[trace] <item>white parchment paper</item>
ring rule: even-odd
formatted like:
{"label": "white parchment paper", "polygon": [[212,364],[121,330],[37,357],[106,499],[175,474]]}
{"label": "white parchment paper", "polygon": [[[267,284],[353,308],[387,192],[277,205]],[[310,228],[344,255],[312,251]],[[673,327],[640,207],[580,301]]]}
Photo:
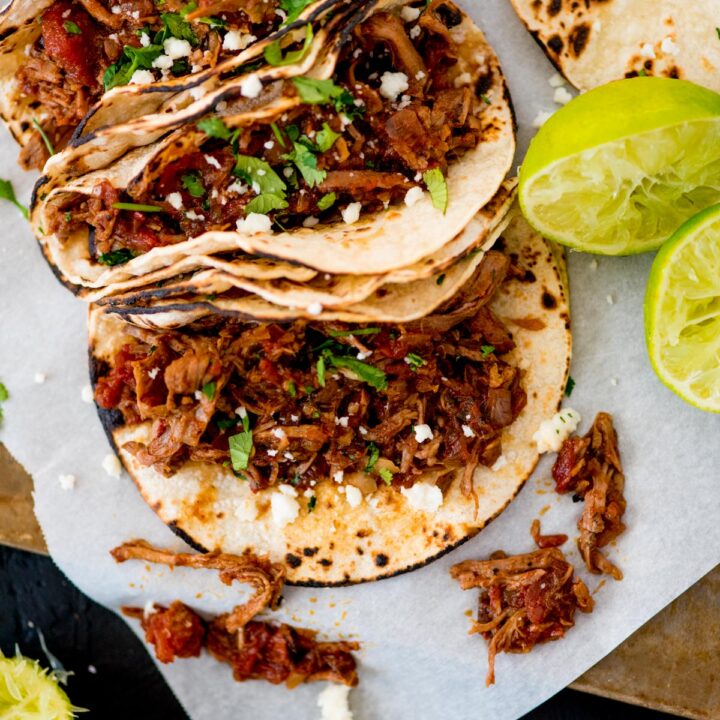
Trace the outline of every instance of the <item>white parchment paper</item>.
{"label": "white parchment paper", "polygon": [[[476,605],[477,591],[463,593],[447,575],[450,565],[463,559],[483,557],[499,547],[511,552],[530,550],[529,524],[541,511],[544,531],[574,533],[580,507],[554,494],[548,482],[551,460],[546,457],[515,503],[479,537],[434,564],[409,575],[354,588],[320,590],[287,588],[281,619],[319,629],[332,637],[354,635],[362,640],[360,687],[351,694],[357,720],[517,718],[566,686],[720,561],[720,417],[697,412],[662,387],[649,368],[643,341],[642,300],[651,258],[599,259],[596,269],[590,256],[570,254],[575,353],[572,374],[577,383],[570,404],[584,415],[583,432],[599,409],[614,414],[627,476],[627,530],[610,553],[626,574],[621,584],[580,573],[596,593],[597,609],[591,616],[582,615],[564,640],[539,647],[529,655],[499,657],[496,687],[485,689],[486,646],[477,636],[468,636],[469,621],[464,612]],[[127,478],[111,479],[100,466],[109,449],[92,405],[82,402],[80,389],[88,383],[85,308],[56,281],[44,263],[26,224],[13,207],[1,204],[0,271],[0,376],[11,392],[0,437],[35,479],[37,512],[55,562],[79,588],[108,607],[180,599],[209,613],[227,610],[244,597],[241,589],[222,586],[213,572],[151,568],[137,562],[116,566],[107,551],[126,539],[139,537],[180,550],[182,543],[156,519]],[[193,720],[319,718],[315,700],[319,687],[307,686],[291,692],[262,683],[234,684],[229,667],[205,658],[162,666],[162,672]],[[505,67],[519,120],[521,150],[533,134],[532,122],[539,111],[555,109],[548,80],[554,70],[512,13],[507,0],[466,0],[464,4],[487,32]],[[4,133],[0,145],[4,177],[12,178],[20,198],[28,199],[32,178],[15,168],[16,148]],[[62,490],[58,481],[60,473],[77,476],[75,490]],[[34,382],[35,372],[48,375],[44,385]]]}

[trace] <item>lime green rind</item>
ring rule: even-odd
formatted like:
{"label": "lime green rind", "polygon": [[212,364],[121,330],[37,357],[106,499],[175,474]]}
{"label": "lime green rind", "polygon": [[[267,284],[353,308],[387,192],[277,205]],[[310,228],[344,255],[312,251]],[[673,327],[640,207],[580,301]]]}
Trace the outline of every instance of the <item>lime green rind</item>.
{"label": "lime green rind", "polygon": [[5,658],[0,653],[0,717],[4,720],[70,720],[74,717],[73,708],[66,694],[59,686],[55,678],[44,669],[35,661],[19,656],[12,658]]}
{"label": "lime green rind", "polygon": [[[720,205],[715,205],[696,215],[679,228],[658,253],[651,268],[644,304],[646,343],[651,364],[658,377],[668,388],[690,404],[704,411],[720,413]],[[699,383],[698,379],[710,379],[710,383]]]}

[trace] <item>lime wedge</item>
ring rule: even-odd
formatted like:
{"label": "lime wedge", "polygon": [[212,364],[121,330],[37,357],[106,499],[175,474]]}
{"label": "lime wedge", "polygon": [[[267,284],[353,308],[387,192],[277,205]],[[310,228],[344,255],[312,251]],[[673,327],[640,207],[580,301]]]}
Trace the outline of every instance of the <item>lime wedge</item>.
{"label": "lime wedge", "polygon": [[659,378],[671,389],[688,402],[703,410],[720,413],[720,205],[716,205],[697,215],[679,229],[657,255],[651,270],[645,300],[645,321],[647,346],[652,364]]}
{"label": "lime wedge", "polygon": [[519,197],[524,216],[541,234],[560,243],[587,252],[611,255],[633,254],[658,248],[683,222],[705,208],[720,201],[720,95],[685,81],[662,78],[642,77],[612,82],[580,96],[555,113],[543,126],[531,144],[520,174]]}
{"label": "lime wedge", "polygon": [[35,661],[19,656],[12,658],[5,658],[0,653],[0,717],[4,720],[70,720],[74,717],[73,708],[66,694],[59,686],[55,678]]}

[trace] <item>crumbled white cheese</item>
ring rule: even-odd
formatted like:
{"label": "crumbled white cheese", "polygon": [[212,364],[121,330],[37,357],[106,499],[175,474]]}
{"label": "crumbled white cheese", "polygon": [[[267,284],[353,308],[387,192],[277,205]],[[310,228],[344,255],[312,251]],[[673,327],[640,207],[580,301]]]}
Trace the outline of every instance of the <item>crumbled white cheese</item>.
{"label": "crumbled white cheese", "polygon": [[76,477],[71,474],[60,474],[58,479],[60,486],[63,490],[70,490],[74,489],[76,482]]}
{"label": "crumbled white cheese", "polygon": [[194,100],[199,100],[203,98],[207,93],[207,89],[204,85],[200,85],[190,89],[190,94]]}
{"label": "crumbled white cheese", "polygon": [[318,223],[319,225],[319,219],[316,217],[311,216],[306,218],[305,218],[303,222],[303,227],[310,228],[315,227]]}
{"label": "crumbled white cheese", "polygon": [[248,186],[239,181],[234,181],[229,187],[228,185],[227,191],[231,193],[243,194],[248,191]]}
{"label": "crumbled white cheese", "polygon": [[315,316],[319,316],[323,311],[323,305],[318,302],[314,302],[307,306],[306,310],[307,310],[308,314]]}
{"label": "crumbled white cheese", "polygon": [[405,204],[409,207],[413,206],[423,198],[424,192],[422,188],[418,186],[416,186],[407,191],[404,200]]}
{"label": "crumbled white cheese", "polygon": [[367,498],[367,502],[373,510],[377,510],[379,504],[380,498],[374,494]]}
{"label": "crumbled white cheese", "polygon": [[441,489],[433,484],[425,482],[416,482],[411,488],[401,488],[401,492],[405,497],[410,505],[413,509],[430,513],[434,513],[440,508],[443,503],[443,497]]}
{"label": "crumbled white cheese", "polygon": [[194,393],[194,398],[199,401],[203,400],[204,395],[201,390],[196,390]]}
{"label": "crumbled white cheese", "polygon": [[281,493],[290,497],[297,497],[298,493],[296,489],[292,485],[286,484],[279,484],[278,489]]}
{"label": "crumbled white cheese", "polygon": [[205,216],[200,214],[193,210],[190,210],[185,213],[186,218],[193,221],[200,221],[200,222],[205,220]]}
{"label": "crumbled white cheese", "polygon": [[607,294],[606,300],[609,305],[613,305],[615,301],[613,295],[609,294],[608,296]]}
{"label": "crumbled white cheese", "polygon": [[142,47],[148,47],[151,43],[150,37],[148,33],[146,32],[141,32],[139,36],[140,42]]}
{"label": "crumbled white cheese", "polygon": [[420,9],[408,6],[404,6],[400,13],[402,19],[407,23],[414,22],[419,18],[420,14]]}
{"label": "crumbled white cheese", "polygon": [[350,204],[340,211],[344,222],[347,224],[353,224],[359,220],[362,204],[359,202],[350,203]]}
{"label": "crumbled white cheese", "polygon": [[646,43],[641,46],[640,51],[640,56],[649,59],[656,59],[656,54],[652,44]]}
{"label": "crumbled white cheese", "polygon": [[299,416],[297,415],[291,414],[290,417],[291,421],[294,422],[298,422],[299,420]]}
{"label": "crumbled white cheese", "polygon": [[359,351],[356,356],[358,360],[363,361],[372,355],[372,351],[369,351],[365,352]]}
{"label": "crumbled white cheese", "polygon": [[463,424],[462,427],[462,431],[464,436],[470,438],[475,436],[475,434],[471,427],[469,425]]}
{"label": "crumbled white cheese", "polygon": [[595,32],[600,32],[602,28],[602,22],[599,20],[597,20],[593,22],[592,26],[592,30]]}
{"label": "crumbled white cheese", "polygon": [[573,98],[572,94],[564,87],[556,88],[553,98],[554,102],[561,105],[564,105],[570,102]]}
{"label": "crumbled white cheese", "polygon": [[234,411],[234,413],[240,417],[241,419],[247,417],[247,411],[245,407],[243,406],[238,406]]}
{"label": "crumbled white cheese", "polygon": [[542,422],[532,438],[537,445],[538,451],[542,454],[550,451],[555,452],[559,451],[562,444],[576,429],[581,420],[580,414],[571,408],[567,408],[557,413],[550,419]]}
{"label": "crumbled white cheese", "polygon": [[662,52],[668,55],[675,55],[678,49],[676,44],[674,40],[669,36],[664,38],[661,44],[661,48]]}
{"label": "crumbled white cheese", "polygon": [[354,508],[359,506],[363,500],[363,495],[361,491],[356,487],[352,485],[348,485],[346,488],[346,499],[349,505]]}
{"label": "crumbled white cheese", "polygon": [[618,379],[616,378],[611,378],[610,382],[612,386],[617,386],[618,384]]}
{"label": "crumbled white cheese", "polygon": [[338,484],[343,482],[344,476],[344,471],[340,470],[333,474],[333,480]]}
{"label": "crumbled white cheese", "polygon": [[500,455],[495,462],[491,467],[491,469],[494,473],[498,471],[507,465],[507,459],[504,455]]}
{"label": "crumbled white cheese", "polygon": [[221,169],[221,165],[219,161],[214,156],[205,154],[204,157],[205,160],[208,164],[217,169]]}
{"label": "crumbled white cheese", "polygon": [[463,87],[469,85],[472,81],[472,77],[469,72],[464,72],[456,77],[453,84],[457,88]]}
{"label": "crumbled white cheese", "polygon": [[256,36],[235,30],[229,30],[223,39],[223,49],[230,51],[237,51],[245,49],[247,47],[253,42],[257,40]]}
{"label": "crumbled white cheese", "polygon": [[564,86],[566,81],[563,76],[558,73],[554,73],[548,80],[548,84],[553,88],[558,88]]}
{"label": "crumbled white cheese", "polygon": [[271,512],[273,521],[277,526],[282,528],[296,520],[299,514],[300,506],[296,499],[280,492],[273,492],[271,498]]}
{"label": "crumbled white cheese", "polygon": [[295,458],[292,452],[288,451],[285,451],[283,455],[284,458],[290,461],[294,461]]}
{"label": "crumbled white cheese", "polygon": [[287,438],[287,436],[285,432],[282,428],[278,427],[271,430],[271,434],[277,438],[282,440]]}
{"label": "crumbled white cheese", "polygon": [[145,619],[155,612],[155,600],[149,600],[144,604],[143,615]]}
{"label": "crumbled white cheese", "polygon": [[155,81],[155,77],[151,71],[147,70],[136,70],[133,74],[128,84],[142,85],[151,83]]}
{"label": "crumbled white cheese", "polygon": [[190,56],[192,52],[192,47],[189,41],[172,37],[171,37],[164,40],[163,47],[166,55],[174,60],[184,58]]}
{"label": "crumbled white cheese", "polygon": [[122,471],[122,467],[120,462],[116,455],[112,453],[105,456],[102,462],[102,467],[108,476],[116,478],[120,477]]}
{"label": "crumbled white cheese", "polygon": [[258,507],[253,497],[245,497],[242,501],[237,504],[235,510],[235,514],[238,520],[249,522],[254,521],[258,515]]}
{"label": "crumbled white cheese", "polygon": [[267,449],[266,452],[268,456],[273,457],[277,456],[278,451],[274,449]]}
{"label": "crumbled white cheese", "polygon": [[236,225],[237,231],[246,234],[251,234],[267,232],[271,232],[272,222],[270,218],[266,215],[258,213],[249,213],[246,218],[241,218],[237,220]]}
{"label": "crumbled white cheese", "polygon": [[164,70],[170,70],[174,64],[174,61],[169,55],[163,54],[153,60],[152,64],[153,68]]}
{"label": "crumbled white cheese", "polygon": [[335,417],[335,424],[342,427],[348,427],[349,418],[346,416],[342,417]]}
{"label": "crumbled white cheese", "polygon": [[121,6],[117,5],[111,7],[111,11],[112,13],[117,15],[121,13],[123,11],[122,10]]}
{"label": "crumbled white cheese", "polygon": [[539,128],[543,126],[552,115],[552,112],[544,111],[539,111],[533,120],[532,124],[534,128]]}
{"label": "crumbled white cheese", "polygon": [[399,72],[394,73],[386,71],[381,77],[381,82],[379,91],[382,96],[394,102],[399,95],[405,92],[409,88],[408,77],[405,73]]}
{"label": "crumbled white cheese", "polygon": [[420,424],[414,426],[414,430],[415,438],[418,443],[433,439],[433,434],[432,430],[428,424]]}
{"label": "crumbled white cheese", "polygon": [[369,432],[368,431],[364,426],[359,426],[359,428],[358,429],[361,435],[365,435]]}
{"label": "crumbled white cheese", "polygon": [[183,201],[182,196],[180,192],[174,192],[167,195],[165,199],[166,202],[171,205],[174,209],[179,210],[183,209]]}
{"label": "crumbled white cheese", "polygon": [[160,371],[160,367],[155,367],[148,371],[148,375],[152,381],[153,380],[156,379]]}
{"label": "crumbled white cheese", "polygon": [[34,378],[34,382],[37,384],[44,384],[48,376],[44,373],[35,373]]}
{"label": "crumbled white cheese", "polygon": [[240,86],[241,93],[244,97],[251,98],[255,98],[259,96],[262,91],[262,83],[258,77],[253,74],[241,81]]}
{"label": "crumbled white cheese", "polygon": [[420,35],[421,31],[420,25],[416,25],[411,28],[409,35],[411,39],[415,39]]}
{"label": "crumbled white cheese", "polygon": [[90,385],[85,385],[81,390],[81,397],[82,401],[89,404],[94,402],[94,394],[92,389]]}

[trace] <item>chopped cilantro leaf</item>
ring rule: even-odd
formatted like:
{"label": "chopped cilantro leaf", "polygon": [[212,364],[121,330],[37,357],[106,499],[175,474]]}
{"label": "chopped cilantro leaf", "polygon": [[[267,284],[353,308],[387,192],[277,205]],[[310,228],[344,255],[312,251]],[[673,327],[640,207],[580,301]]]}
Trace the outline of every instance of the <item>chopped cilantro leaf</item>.
{"label": "chopped cilantro leaf", "polygon": [[571,396],[573,391],[576,384],[575,380],[569,375],[567,382],[564,393],[567,397]]}
{"label": "chopped cilantro leaf", "polygon": [[296,398],[297,396],[297,388],[295,382],[291,380],[291,381],[288,382],[287,386],[287,390],[289,394],[292,398]]}
{"label": "chopped cilantro leaf", "polygon": [[114,87],[128,84],[136,70],[141,69],[151,70],[154,62],[164,51],[162,44],[152,44],[146,47],[125,46],[122,55],[118,61],[108,67],[103,77],[103,82],[106,92]]}
{"label": "chopped cilantro leaf", "polygon": [[442,172],[439,168],[435,168],[427,171],[423,174],[423,179],[432,199],[433,206],[444,213],[446,212],[448,205],[448,189],[447,184]]}
{"label": "chopped cilantro leaf", "polygon": [[248,429],[229,437],[229,444],[230,456],[233,469],[237,472],[247,469],[252,451],[253,447],[253,439],[252,432]]}
{"label": "chopped cilantro leaf", "polygon": [[292,162],[296,167],[310,187],[314,187],[322,183],[328,173],[317,168],[317,158],[309,148],[303,143],[293,141],[293,151],[282,156],[286,160]]}
{"label": "chopped cilantro leaf", "polygon": [[321,356],[317,362],[316,368],[318,380],[318,384],[322,387],[325,387],[325,370],[326,370],[324,357]]}
{"label": "chopped cilantro leaf", "polygon": [[263,193],[254,198],[245,206],[244,210],[246,214],[252,213],[267,214],[272,211],[287,208],[288,204],[284,197],[273,193]]}
{"label": "chopped cilantro leaf", "polygon": [[313,31],[312,27],[309,23],[306,27],[305,39],[302,48],[287,52],[283,57],[283,51],[279,40],[274,41],[265,47],[264,52],[264,58],[269,65],[276,66],[286,66],[299,63],[307,54],[311,46],[313,38]]}
{"label": "chopped cilantro leaf", "polygon": [[418,355],[414,353],[408,353],[405,357],[405,361],[410,367],[413,372],[417,372],[419,368],[427,364],[427,361]]}
{"label": "chopped cilantro leaf", "polygon": [[482,97],[481,98],[487,105],[491,105],[493,103],[492,102],[488,95],[484,94],[480,96]]}
{"label": "chopped cilantro leaf", "polygon": [[333,192],[324,195],[318,200],[317,205],[318,209],[322,211],[326,210],[333,206],[336,200],[336,194]]}
{"label": "chopped cilantro leaf", "polygon": [[195,172],[182,175],[181,179],[183,187],[187,190],[190,195],[195,198],[199,198],[205,195],[206,191],[198,173]]}
{"label": "chopped cilantro leaf", "polygon": [[253,187],[257,186],[261,194],[267,193],[277,195],[284,199],[286,187],[285,183],[270,166],[267,162],[247,155],[237,155],[234,173],[246,181]]}
{"label": "chopped cilantro leaf", "polygon": [[344,112],[350,119],[362,113],[362,109],[355,106],[353,96],[342,87],[335,84],[332,79],[321,80],[304,77],[295,77],[292,81],[302,102],[308,104],[328,104],[332,103],[338,112]]}
{"label": "chopped cilantro leaf", "polygon": [[385,390],[388,386],[386,374],[380,369],[351,357],[334,355],[328,351],[326,352],[327,358],[332,366],[339,369],[345,369],[349,370],[361,380],[378,390]]}
{"label": "chopped cilantro leaf", "polygon": [[271,123],[271,128],[279,144],[282,148],[286,148],[286,144],[283,137],[282,133],[275,122]]}
{"label": "chopped cilantro leaf", "polygon": [[226,140],[230,139],[232,135],[232,131],[227,127],[222,119],[216,116],[210,116],[205,118],[204,118],[197,123],[197,127],[203,132],[210,137]]}
{"label": "chopped cilantro leaf", "polygon": [[492,345],[482,345],[481,347],[482,355],[485,359],[487,357],[494,352],[495,352],[495,347]]}
{"label": "chopped cilantro leaf", "polygon": [[146,212],[150,213],[155,212],[164,212],[163,208],[158,206],[125,202],[118,202],[111,205],[114,209],[138,212]]}
{"label": "chopped cilantro leaf", "polygon": [[306,7],[314,0],[280,0],[280,8],[286,12],[287,16],[283,24],[287,25],[295,21]]}
{"label": "chopped cilantro leaf", "polygon": [[378,473],[382,479],[388,486],[392,484],[393,472],[387,468],[381,468]]}
{"label": "chopped cilantro leaf", "polygon": [[1,404],[9,399],[9,393],[5,385],[0,381],[0,423],[3,418],[3,409]]}
{"label": "chopped cilantro leaf", "polygon": [[213,400],[216,390],[216,383],[213,381],[205,384],[202,388],[202,392],[209,400]]}
{"label": "chopped cilantro leaf", "polygon": [[372,472],[380,456],[380,451],[378,447],[372,441],[368,445],[368,461],[365,468],[365,472],[368,473]]}
{"label": "chopped cilantro leaf", "polygon": [[126,248],[121,248],[121,249],[100,255],[97,261],[101,264],[109,266],[114,266],[126,263],[134,257],[134,255],[132,251]]}
{"label": "chopped cilantro leaf", "polygon": [[321,153],[328,151],[333,146],[335,142],[341,135],[341,134],[334,131],[329,126],[327,122],[324,122],[321,130],[317,133],[315,138],[317,150]]}
{"label": "chopped cilantro leaf", "polygon": [[185,14],[169,13],[165,13],[161,15],[162,20],[165,27],[165,35],[162,39],[162,43],[166,39],[168,35],[178,39],[182,39],[187,40],[193,47],[199,43],[198,38],[189,22],[185,19],[184,15],[191,11],[186,7],[183,12]]}
{"label": "chopped cilantro leaf", "polygon": [[350,330],[338,331],[329,330],[329,336],[334,337],[362,336],[380,334],[381,328],[371,327],[369,328],[359,328]]}
{"label": "chopped cilantro leaf", "polygon": [[9,201],[17,207],[27,220],[29,216],[28,208],[23,205],[17,200],[14,189],[10,181],[0,179],[0,199]]}
{"label": "chopped cilantro leaf", "polygon": [[32,123],[40,135],[50,156],[55,155],[55,149],[50,139],[46,133],[37,119],[33,118]]}
{"label": "chopped cilantro leaf", "polygon": [[317,498],[315,495],[311,495],[308,501],[307,508],[308,513],[310,513],[315,509],[317,502]]}
{"label": "chopped cilantro leaf", "polygon": [[436,282],[437,285],[440,286],[444,283],[446,276],[444,272],[437,277]]}
{"label": "chopped cilantro leaf", "polygon": [[204,18],[199,18],[198,22],[205,24],[212,28],[227,28],[227,22],[221,18],[215,17],[206,17]]}
{"label": "chopped cilantro leaf", "polygon": [[69,20],[64,22],[63,26],[65,30],[68,34],[81,35],[82,31],[78,25],[74,22]]}

